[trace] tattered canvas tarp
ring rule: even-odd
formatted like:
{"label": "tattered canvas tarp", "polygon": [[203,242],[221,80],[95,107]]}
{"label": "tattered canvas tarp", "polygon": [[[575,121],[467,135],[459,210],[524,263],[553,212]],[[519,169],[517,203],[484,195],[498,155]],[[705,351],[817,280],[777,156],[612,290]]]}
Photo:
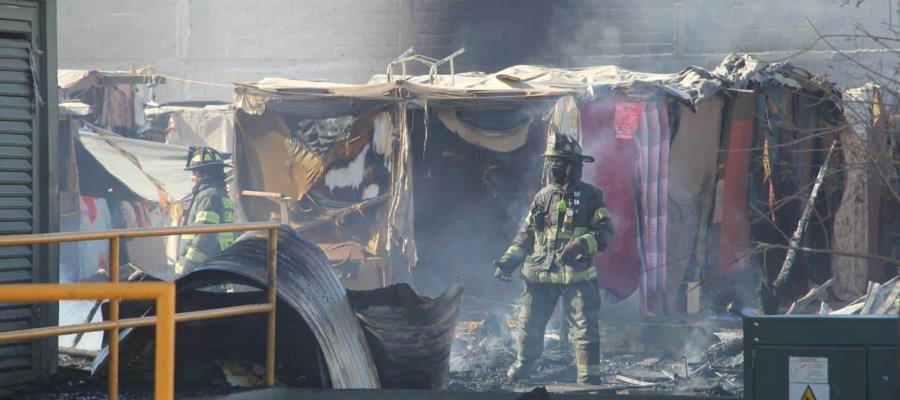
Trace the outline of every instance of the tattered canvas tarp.
{"label": "tattered canvas tarp", "polygon": [[512,101],[536,98],[550,98],[572,94],[584,99],[611,93],[638,93],[659,92],[692,105],[715,94],[723,88],[723,81],[709,72],[696,68],[689,68],[677,74],[658,74],[637,72],[610,65],[575,69],[552,68],[534,65],[517,65],[492,74],[473,72],[450,75],[397,76],[389,82],[386,75],[374,75],[366,85],[353,85],[274,78],[266,78],[258,82],[237,84],[234,106],[250,114],[261,114],[269,102],[291,99],[307,99],[327,97],[397,100],[414,99],[420,104],[424,101],[463,101],[470,100],[493,101]]}
{"label": "tattered canvas tarp", "polygon": [[214,148],[222,153],[232,153],[234,148],[234,113],[229,105],[209,105],[202,107],[172,106],[163,106],[145,110],[146,117],[157,116],[168,117],[168,125],[166,129],[166,143],[183,146],[205,146]]}
{"label": "tattered canvas tarp", "polygon": [[[186,147],[100,134],[81,130],[77,138],[90,155],[94,158],[113,176],[137,195],[149,201],[161,203],[176,201],[187,197],[191,192],[193,185],[190,171],[184,171],[186,155],[188,151]],[[90,179],[90,171],[81,171],[81,179]]]}

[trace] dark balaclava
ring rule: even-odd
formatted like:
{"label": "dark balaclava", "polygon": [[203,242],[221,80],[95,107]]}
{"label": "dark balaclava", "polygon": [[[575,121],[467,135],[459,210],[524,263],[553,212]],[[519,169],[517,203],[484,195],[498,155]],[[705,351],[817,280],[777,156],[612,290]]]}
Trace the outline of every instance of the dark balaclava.
{"label": "dark balaclava", "polygon": [[576,183],[581,180],[582,164],[580,161],[573,160],[569,158],[555,157],[548,159],[550,165],[550,181],[564,187],[569,187],[571,184]]}
{"label": "dark balaclava", "polygon": [[201,178],[197,185],[203,184],[207,184],[221,186],[225,185],[226,176],[222,165],[211,165],[199,168]]}

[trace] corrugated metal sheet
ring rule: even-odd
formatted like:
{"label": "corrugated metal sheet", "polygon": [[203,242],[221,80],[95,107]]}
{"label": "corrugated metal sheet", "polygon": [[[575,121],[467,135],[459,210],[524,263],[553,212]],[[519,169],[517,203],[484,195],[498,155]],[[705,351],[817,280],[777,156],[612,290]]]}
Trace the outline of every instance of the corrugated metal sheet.
{"label": "corrugated metal sheet", "polygon": [[[290,305],[308,324],[316,338],[324,356],[334,388],[379,388],[380,384],[371,354],[363,332],[349,304],[346,291],[332,271],[331,264],[318,246],[301,238],[292,230],[283,228],[279,231],[278,256],[278,294],[280,299]],[[261,288],[267,281],[265,265],[267,257],[266,239],[250,238],[237,242],[218,256],[207,262],[196,274],[208,270],[234,273],[251,280]]]}

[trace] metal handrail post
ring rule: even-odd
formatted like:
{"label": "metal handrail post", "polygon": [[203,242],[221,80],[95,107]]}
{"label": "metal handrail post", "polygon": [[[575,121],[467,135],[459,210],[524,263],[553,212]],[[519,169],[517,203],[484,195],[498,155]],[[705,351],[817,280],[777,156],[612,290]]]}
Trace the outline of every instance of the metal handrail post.
{"label": "metal handrail post", "polygon": [[156,299],[157,316],[156,327],[156,341],[155,364],[156,374],[154,392],[157,400],[174,400],[174,382],[175,320],[175,290],[174,283],[166,286],[161,296]]}
{"label": "metal handrail post", "polygon": [[269,229],[268,246],[268,301],[271,307],[268,315],[266,353],[266,375],[265,379],[268,386],[273,386],[275,382],[275,357],[276,335],[276,314],[277,292],[277,257],[278,229]]}
{"label": "metal handrail post", "polygon": [[[108,379],[109,400],[118,400],[119,347],[119,310],[120,300],[116,298],[110,298],[109,301],[110,320],[114,323],[113,327],[109,329],[109,353],[110,359]],[[118,236],[109,239],[109,281],[114,284],[119,282],[120,268],[120,240]]]}

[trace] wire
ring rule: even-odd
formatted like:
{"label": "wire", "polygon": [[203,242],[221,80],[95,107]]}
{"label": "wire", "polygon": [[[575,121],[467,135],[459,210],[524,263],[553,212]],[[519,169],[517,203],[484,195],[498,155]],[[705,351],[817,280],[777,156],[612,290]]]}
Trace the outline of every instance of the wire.
{"label": "wire", "polygon": [[191,84],[206,85],[210,86],[225,87],[233,88],[237,86],[234,84],[227,84],[215,82],[204,81],[188,79],[170,76],[166,75],[162,75],[165,79],[170,80]]}

